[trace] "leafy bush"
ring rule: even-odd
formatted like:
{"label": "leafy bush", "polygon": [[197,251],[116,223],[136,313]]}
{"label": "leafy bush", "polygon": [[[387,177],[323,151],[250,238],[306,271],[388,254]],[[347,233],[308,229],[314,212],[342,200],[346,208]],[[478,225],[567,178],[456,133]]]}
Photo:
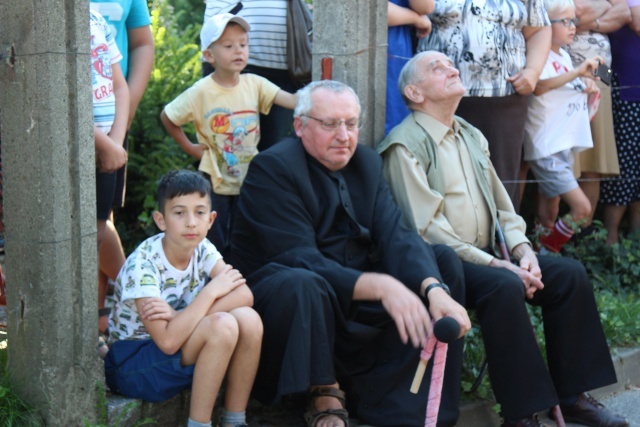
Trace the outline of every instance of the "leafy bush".
{"label": "leafy bush", "polygon": [[28,406],[13,390],[7,370],[7,333],[4,331],[0,331],[0,426],[7,427],[39,427],[45,424],[37,412],[37,409]]}
{"label": "leafy bush", "polygon": [[[130,133],[129,163],[128,170],[126,206],[118,212],[116,222],[127,254],[132,251],[141,241],[157,232],[150,213],[155,209],[155,193],[157,180],[170,169],[194,168],[194,160],[185,154],[165,130],[160,121],[159,116],[164,106],[194,83],[201,75],[201,66],[198,40],[203,14],[203,3],[192,0],[182,0],[177,2],[182,8],[178,9],[170,4],[168,0],[154,0],[151,4],[152,29],[155,45],[155,65],[146,92],[138,108]],[[195,129],[191,126],[186,126],[185,131],[191,140],[195,141]],[[197,12],[196,4],[201,8]]]}

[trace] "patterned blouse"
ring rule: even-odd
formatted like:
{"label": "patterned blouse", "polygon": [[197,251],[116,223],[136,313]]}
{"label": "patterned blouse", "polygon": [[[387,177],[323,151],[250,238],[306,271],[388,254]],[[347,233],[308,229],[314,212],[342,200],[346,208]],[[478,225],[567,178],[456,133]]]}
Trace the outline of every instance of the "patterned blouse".
{"label": "patterned blouse", "polygon": [[451,58],[459,70],[462,81],[467,89],[466,96],[485,97],[494,97],[505,96],[515,93],[513,86],[506,81],[507,77],[517,74],[526,65],[526,45],[522,30],[523,26],[537,27],[550,26],[549,20],[542,0],[437,0],[434,11],[430,16],[433,28],[429,36],[419,42],[418,51],[433,50],[442,52]]}
{"label": "patterned blouse", "polygon": [[577,33],[573,42],[569,45],[563,47],[570,54],[574,67],[578,66],[587,59],[597,55],[601,57],[609,67],[612,59],[610,43],[607,35],[590,31],[586,31]]}

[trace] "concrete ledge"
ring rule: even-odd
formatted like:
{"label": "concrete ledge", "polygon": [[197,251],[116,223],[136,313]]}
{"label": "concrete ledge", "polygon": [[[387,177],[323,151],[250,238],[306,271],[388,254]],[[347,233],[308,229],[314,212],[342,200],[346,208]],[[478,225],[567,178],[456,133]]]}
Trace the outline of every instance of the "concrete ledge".
{"label": "concrete ledge", "polygon": [[[609,386],[591,391],[591,394],[598,399],[626,389],[634,385],[640,385],[640,348],[625,348],[612,350],[612,358],[617,376],[618,382]],[[486,402],[476,402],[465,404],[461,409],[461,415],[457,427],[489,427],[499,425],[500,420],[498,414],[492,409],[495,404],[494,400]]]}
{"label": "concrete ledge", "polygon": [[134,427],[137,422],[146,418],[150,418],[157,422],[156,426],[169,427],[182,426],[186,425],[186,421],[189,413],[189,402],[190,392],[185,392],[167,401],[159,403],[154,403],[144,402],[138,399],[132,399],[117,395],[109,395],[107,398],[107,410],[108,426],[117,427]]}
{"label": "concrete ledge", "polygon": [[[146,418],[151,418],[157,422],[156,426],[163,427],[185,426],[189,410],[189,391],[165,402],[159,403],[150,403],[115,395],[109,396],[107,400],[108,425],[114,427],[133,427],[137,421]],[[267,407],[253,400],[250,402],[248,410],[249,422],[252,427],[301,427],[305,425],[301,416],[304,406],[304,399],[295,397],[276,407]],[[618,379],[618,383],[599,389],[595,390],[591,393],[598,398],[627,389],[631,386],[640,385],[640,348],[613,349],[613,360]],[[466,403],[461,408],[461,415],[457,427],[489,427],[499,425],[499,418],[493,409],[495,402],[491,401]],[[368,427],[353,419],[350,424],[354,427]],[[217,420],[217,413],[213,419]],[[128,405],[134,406],[131,410]]]}

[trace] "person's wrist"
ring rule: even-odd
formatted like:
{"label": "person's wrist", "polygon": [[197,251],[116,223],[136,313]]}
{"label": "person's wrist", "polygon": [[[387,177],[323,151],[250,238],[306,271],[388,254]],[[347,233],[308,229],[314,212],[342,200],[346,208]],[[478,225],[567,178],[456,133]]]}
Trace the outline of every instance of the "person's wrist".
{"label": "person's wrist", "polygon": [[442,283],[431,283],[425,288],[424,292],[424,296],[428,299],[429,294],[432,290],[439,289],[443,290],[446,294],[450,296],[451,295],[449,287],[446,284]]}

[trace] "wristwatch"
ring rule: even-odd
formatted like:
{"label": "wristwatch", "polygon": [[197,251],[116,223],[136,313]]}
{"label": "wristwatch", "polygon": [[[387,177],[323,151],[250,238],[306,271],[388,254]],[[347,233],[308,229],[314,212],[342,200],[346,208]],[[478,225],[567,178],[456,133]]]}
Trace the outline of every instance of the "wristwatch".
{"label": "wristwatch", "polygon": [[424,295],[425,298],[428,297],[428,293],[433,289],[436,288],[440,288],[444,290],[449,296],[451,295],[449,287],[446,284],[442,283],[432,283],[425,288]]}

